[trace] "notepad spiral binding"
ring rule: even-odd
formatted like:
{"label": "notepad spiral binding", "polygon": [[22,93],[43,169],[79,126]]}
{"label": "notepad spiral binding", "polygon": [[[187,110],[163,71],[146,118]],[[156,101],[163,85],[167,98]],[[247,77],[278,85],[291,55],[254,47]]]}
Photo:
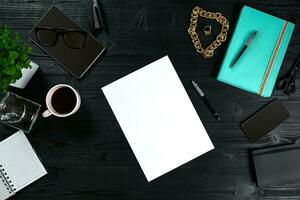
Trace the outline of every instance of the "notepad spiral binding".
{"label": "notepad spiral binding", "polygon": [[5,186],[9,193],[10,194],[14,194],[16,190],[17,189],[13,187],[15,186],[13,185],[11,180],[10,179],[10,178],[5,171],[4,167],[2,167],[4,166],[0,164],[0,181],[2,181],[2,182]]}

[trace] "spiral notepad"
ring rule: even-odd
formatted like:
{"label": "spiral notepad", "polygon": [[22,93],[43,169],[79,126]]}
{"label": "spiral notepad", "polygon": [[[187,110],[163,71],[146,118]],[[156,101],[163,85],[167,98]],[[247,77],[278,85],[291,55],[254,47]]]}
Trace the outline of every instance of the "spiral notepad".
{"label": "spiral notepad", "polygon": [[19,131],[6,139],[0,143],[0,200],[6,199],[14,195],[14,194],[38,179],[47,174],[47,173],[31,145],[23,132]]}

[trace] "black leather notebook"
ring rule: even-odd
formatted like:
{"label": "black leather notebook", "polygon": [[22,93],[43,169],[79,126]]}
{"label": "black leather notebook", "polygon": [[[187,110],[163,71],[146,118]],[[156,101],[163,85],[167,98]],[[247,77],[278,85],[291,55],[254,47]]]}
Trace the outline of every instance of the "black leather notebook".
{"label": "black leather notebook", "polygon": [[84,47],[75,49],[73,48],[69,48],[61,35],[59,35],[56,44],[53,46],[45,46],[38,40],[37,35],[36,28],[45,28],[68,29],[80,31],[84,31],[80,26],[62,12],[61,10],[54,6],[52,6],[48,11],[42,18],[33,28],[28,35],[31,40],[49,55],[59,63],[67,70],[77,78],[81,78],[83,75],[91,66],[102,53],[105,49],[103,45],[98,42],[90,33],[87,33]]}
{"label": "black leather notebook", "polygon": [[244,132],[250,141],[251,142],[255,142],[266,135],[278,126],[289,117],[289,113],[285,108],[280,101],[275,99],[269,103],[244,122],[241,125],[241,127]]}
{"label": "black leather notebook", "polygon": [[261,187],[274,186],[297,183],[300,184],[300,144],[291,144],[293,145],[288,145],[257,150],[253,151],[253,158],[257,180],[257,185]]}

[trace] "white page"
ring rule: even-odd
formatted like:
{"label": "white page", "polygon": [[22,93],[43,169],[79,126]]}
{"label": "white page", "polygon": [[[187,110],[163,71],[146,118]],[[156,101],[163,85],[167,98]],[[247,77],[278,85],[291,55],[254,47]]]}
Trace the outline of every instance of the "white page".
{"label": "white page", "polygon": [[47,173],[32,147],[25,135],[22,131],[18,131],[18,132],[9,137],[0,143],[0,163],[3,167],[8,176],[12,183],[11,183],[16,190],[15,192],[17,192],[30,184],[43,176],[47,174]]}
{"label": "white page", "polygon": [[102,88],[105,95],[137,159],[148,181],[150,181],[207,152],[213,149],[214,147],[185,90],[172,64],[167,56],[158,60],[116,81]]}

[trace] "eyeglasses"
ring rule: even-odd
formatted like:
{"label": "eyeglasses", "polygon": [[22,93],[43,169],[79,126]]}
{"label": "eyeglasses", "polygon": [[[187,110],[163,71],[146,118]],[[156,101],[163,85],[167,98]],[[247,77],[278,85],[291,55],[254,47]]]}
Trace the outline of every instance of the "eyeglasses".
{"label": "eyeglasses", "polygon": [[46,27],[43,27],[39,28],[35,28],[36,35],[39,43],[40,43],[45,46],[49,47],[53,47],[57,42],[59,35],[62,35],[64,42],[65,43],[67,47],[74,49],[79,49],[85,47],[86,43],[87,33],[88,32],[71,29],[50,28]]}

